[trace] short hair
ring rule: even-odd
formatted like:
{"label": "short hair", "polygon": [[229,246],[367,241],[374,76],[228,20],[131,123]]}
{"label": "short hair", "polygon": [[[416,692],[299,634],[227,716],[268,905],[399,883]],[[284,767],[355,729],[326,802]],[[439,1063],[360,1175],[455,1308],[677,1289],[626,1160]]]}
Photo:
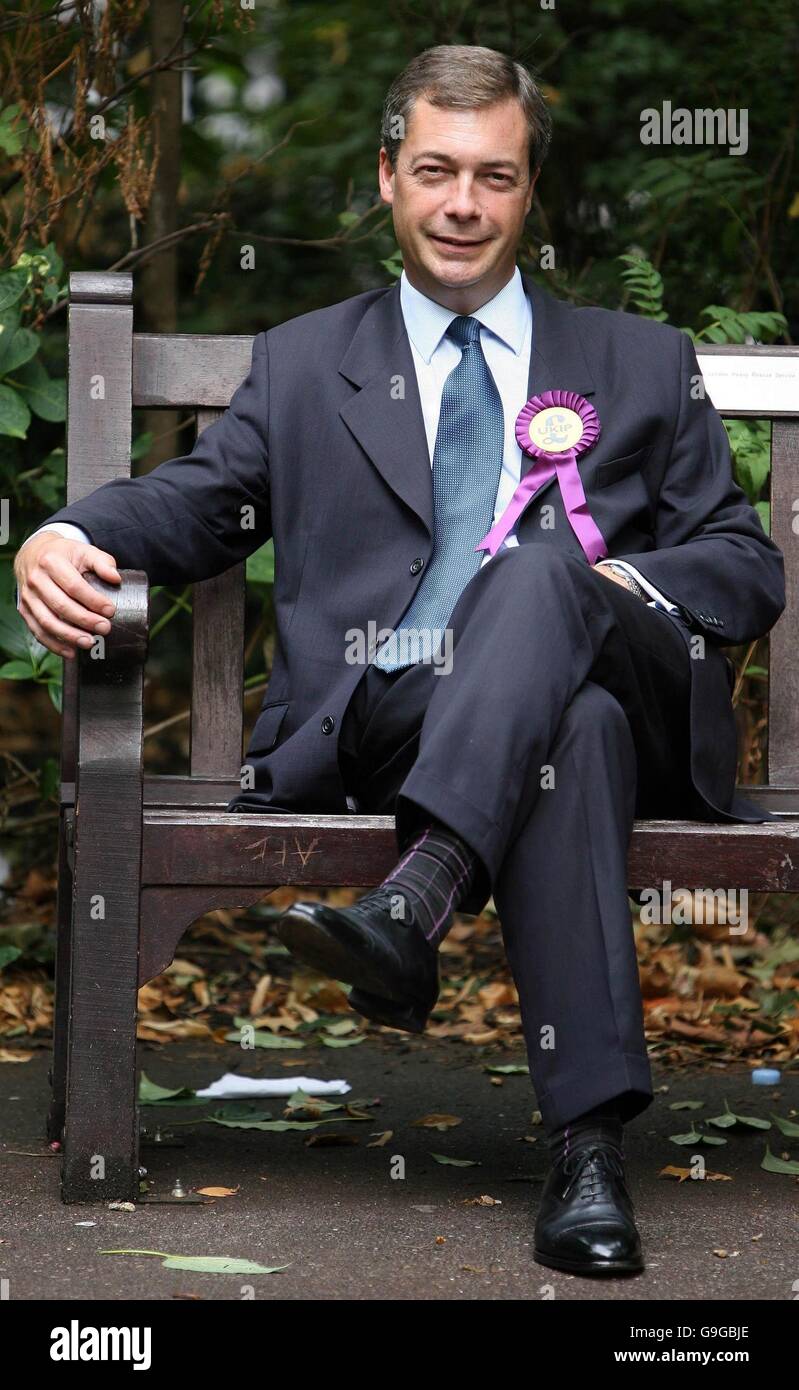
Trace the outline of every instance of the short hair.
{"label": "short hair", "polygon": [[395,131],[405,129],[417,97],[422,96],[436,107],[465,109],[486,106],[511,98],[518,99],[526,119],[529,133],[529,169],[531,175],[541,167],[549,148],[552,131],[551,115],[543,95],[527,68],[499,51],[481,46],[459,45],[439,45],[427,49],[417,55],[393,81],[385,98],[381,124],[381,141],[394,168],[402,139]]}

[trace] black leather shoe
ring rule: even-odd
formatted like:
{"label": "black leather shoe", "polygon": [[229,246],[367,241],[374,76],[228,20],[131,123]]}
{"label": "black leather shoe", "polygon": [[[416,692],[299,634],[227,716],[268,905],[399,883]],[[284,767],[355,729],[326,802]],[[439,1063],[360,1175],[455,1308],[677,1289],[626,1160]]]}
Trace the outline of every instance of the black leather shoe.
{"label": "black leather shoe", "polygon": [[280,940],[297,959],[330,978],[352,984],[349,1003],[358,1012],[375,1021],[410,1032],[422,1032],[436,1002],[439,990],[438,955],[414,920],[400,920],[390,915],[394,892],[381,886],[350,907],[336,908],[317,902],[296,902],[278,918],[275,929]]}
{"label": "black leather shoe", "polygon": [[588,1140],[573,1149],[560,1163],[554,1164],[546,1180],[536,1223],[534,1257],[538,1263],[567,1272],[586,1275],[637,1272],[644,1268],[639,1234],[634,1222],[633,1205],[626,1186],[623,1157],[614,1145]]}

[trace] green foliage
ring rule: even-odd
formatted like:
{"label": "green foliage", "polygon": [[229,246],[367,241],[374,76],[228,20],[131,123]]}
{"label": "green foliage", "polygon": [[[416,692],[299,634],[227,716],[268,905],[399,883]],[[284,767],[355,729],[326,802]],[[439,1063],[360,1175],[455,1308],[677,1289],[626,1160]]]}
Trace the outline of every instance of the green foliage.
{"label": "green foliage", "polygon": [[273,542],[270,540],[246,559],[246,577],[248,582],[258,585],[272,585],[274,578],[274,555]]}
{"label": "green foliage", "polygon": [[398,280],[401,275],[403,267],[402,255],[398,247],[395,252],[389,257],[381,260],[380,264],[394,280]]}
{"label": "green foliage", "polygon": [[[770,473],[771,426],[768,421],[742,419],[725,421],[734,461],[734,475],[751,503],[757,510],[765,531],[770,531],[770,508],[762,493]],[[787,329],[787,321],[780,312],[739,312],[727,307],[713,304],[701,309],[701,315],[712,321],[696,333],[689,328],[682,329],[697,343],[707,341],[715,343],[743,343],[756,337],[770,339]],[[669,317],[663,307],[664,289],[662,277],[648,259],[637,253],[626,253],[618,257],[628,267],[620,273],[630,300],[641,315],[665,322]]]}
{"label": "green foliage", "polygon": [[[744,344],[748,341],[770,341],[787,330],[787,320],[782,313],[774,311],[739,311],[727,306],[712,304],[700,310],[700,317],[709,318],[711,322],[696,332],[689,327],[682,328],[695,342],[730,343]],[[620,273],[630,301],[642,315],[660,321],[666,321],[669,314],[663,309],[664,286],[662,277],[652,263],[640,253],[623,253],[617,258],[628,267]]]}
{"label": "green foliage", "polygon": [[36,138],[35,132],[28,127],[21,118],[21,106],[16,103],[0,109],[0,150],[9,156],[19,155],[28,145],[32,145]]}
{"label": "green foliage", "polygon": [[9,659],[0,665],[0,679],[13,680],[27,680],[46,686],[51,700],[57,710],[61,711],[62,675],[61,658],[38,642],[20,617],[13,602],[0,604],[0,652]]}
{"label": "green foliage", "polygon": [[617,258],[626,263],[627,268],[620,274],[632,303],[645,316],[660,321],[664,321],[669,317],[663,308],[663,296],[664,290],[662,277],[652,264],[642,256],[631,253],[626,253]]}
{"label": "green foliage", "polygon": [[54,246],[49,245],[40,252],[22,254],[10,270],[0,271],[0,479],[5,497],[14,499],[15,514],[24,513],[30,502],[54,511],[64,484],[64,446],[42,450],[42,461],[30,470],[24,466],[24,456],[15,443],[2,441],[30,441],[34,418],[48,424],[63,424],[67,408],[67,388],[63,377],[51,377],[42,360],[44,332],[31,326],[42,314],[54,308],[64,294],[64,266]]}
{"label": "green foliage", "polygon": [[695,336],[695,341],[706,341],[714,343],[736,343],[743,344],[749,341],[771,342],[777,335],[786,332],[787,320],[783,314],[774,311],[748,312],[738,311],[726,306],[708,305],[701,311],[701,315],[710,319],[710,323],[702,328]]}
{"label": "green foliage", "polygon": [[[63,296],[64,266],[53,244],[41,250],[21,255],[10,269],[0,272],[0,479],[3,495],[11,500],[15,532],[29,509],[55,511],[62,502],[65,472],[64,448],[60,442],[55,448],[41,447],[42,433],[51,425],[63,426],[66,410],[65,380],[50,375],[42,359],[46,336],[41,327],[31,326]],[[32,682],[46,687],[55,709],[61,710],[62,661],[35,639],[16,610],[11,562],[15,547],[3,558],[0,600],[0,652],[6,659],[0,666],[0,679]],[[25,467],[25,449],[29,446],[38,453],[38,461],[30,468]],[[0,117],[0,146],[3,139],[2,113]]]}
{"label": "green foliage", "polygon": [[725,421],[735,462],[735,471],[737,480],[752,504],[756,506],[769,476],[770,468],[771,426],[769,421],[742,419]]}

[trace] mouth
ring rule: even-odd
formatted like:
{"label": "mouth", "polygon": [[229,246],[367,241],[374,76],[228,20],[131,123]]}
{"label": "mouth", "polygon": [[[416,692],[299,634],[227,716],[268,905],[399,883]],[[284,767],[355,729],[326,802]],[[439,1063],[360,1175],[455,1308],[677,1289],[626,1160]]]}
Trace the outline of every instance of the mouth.
{"label": "mouth", "polygon": [[430,234],[430,239],[441,247],[449,251],[460,252],[465,252],[472,251],[486,244],[488,238],[478,239],[468,239],[440,236],[434,234]]}

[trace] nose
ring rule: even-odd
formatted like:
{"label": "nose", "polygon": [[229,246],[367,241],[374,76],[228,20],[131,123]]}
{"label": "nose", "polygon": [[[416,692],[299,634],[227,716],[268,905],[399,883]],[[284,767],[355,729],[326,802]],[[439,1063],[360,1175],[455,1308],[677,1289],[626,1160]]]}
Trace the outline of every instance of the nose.
{"label": "nose", "polygon": [[443,209],[446,215],[451,216],[459,220],[467,220],[480,216],[480,207],[476,196],[474,184],[471,174],[463,171],[448,189],[448,196]]}

